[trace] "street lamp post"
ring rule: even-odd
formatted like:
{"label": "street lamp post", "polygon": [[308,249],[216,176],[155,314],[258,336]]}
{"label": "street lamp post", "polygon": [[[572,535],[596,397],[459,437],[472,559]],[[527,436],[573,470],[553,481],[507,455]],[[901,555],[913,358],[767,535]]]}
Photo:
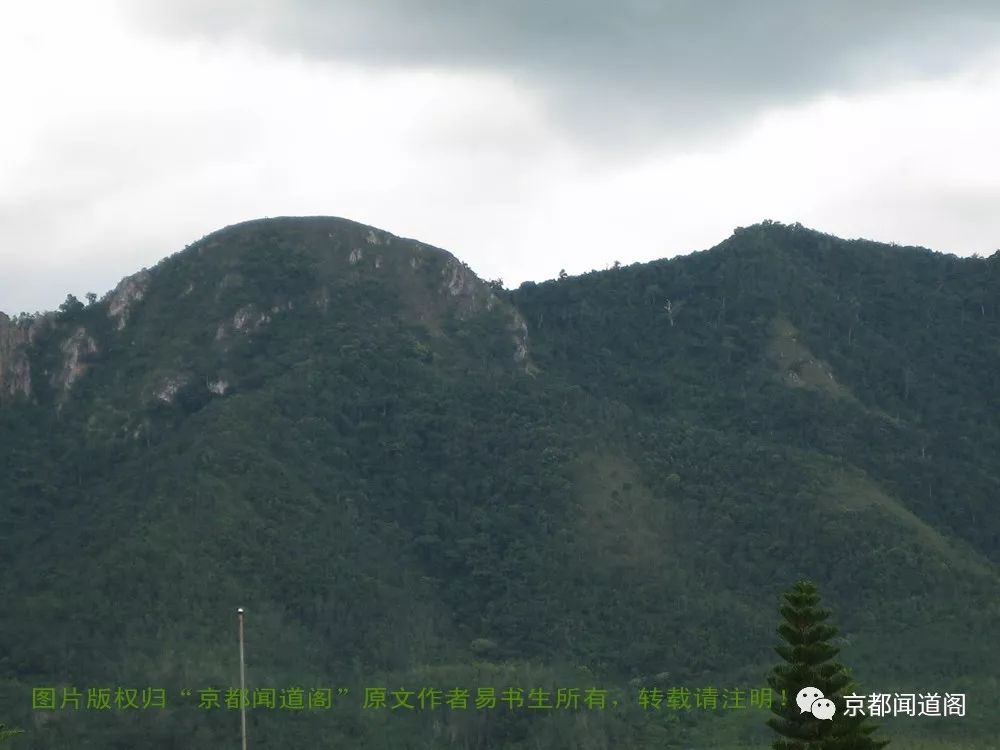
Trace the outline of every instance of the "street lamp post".
{"label": "street lamp post", "polygon": [[247,746],[246,731],[246,716],[245,712],[246,704],[245,672],[244,651],[244,608],[240,606],[237,610],[239,626],[239,645],[240,667],[240,696],[241,718],[241,732],[242,750],[246,750]]}

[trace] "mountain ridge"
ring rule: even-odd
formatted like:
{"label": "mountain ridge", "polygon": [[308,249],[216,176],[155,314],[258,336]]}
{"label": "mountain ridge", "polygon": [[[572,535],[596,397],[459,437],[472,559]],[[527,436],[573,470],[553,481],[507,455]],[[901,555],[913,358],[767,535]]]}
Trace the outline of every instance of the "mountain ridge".
{"label": "mountain ridge", "polygon": [[[253,221],[219,230],[122,282],[99,302],[0,323],[0,386],[13,383],[16,362],[27,362],[30,390],[0,391],[0,583],[17,614],[0,621],[0,702],[17,726],[35,726],[34,747],[215,747],[232,733],[228,717],[173,707],[163,719],[33,714],[23,700],[33,684],[232,684],[232,611],[248,608],[251,684],[499,684],[593,684],[760,685],[771,658],[777,596],[797,577],[816,578],[850,646],[844,654],[867,688],[988,694],[1000,664],[987,644],[1000,625],[1000,426],[987,405],[1000,402],[1000,274],[991,260],[906,252],[779,225],[751,226],[709,251],[502,290],[480,279],[450,253],[346,220],[290,219]],[[360,709],[307,719],[251,712],[255,736],[274,747],[316,746],[325,740],[365,748],[404,746],[426,736],[423,747],[578,747],[592,741],[637,748],[710,742],[735,746],[760,741],[763,716],[713,718],[638,711],[543,723],[515,713],[378,718]],[[992,738],[1000,728],[981,700],[961,725],[889,723],[882,735]]]}
{"label": "mountain ridge", "polygon": [[[200,257],[234,268],[242,261],[227,248],[240,242],[241,236],[263,230],[269,232],[295,231],[300,235],[309,235],[308,250],[320,272],[308,302],[325,312],[329,304],[329,289],[323,284],[324,273],[350,270],[389,273],[416,272],[432,268],[441,275],[440,289],[459,318],[498,307],[507,309],[510,315],[509,326],[515,359],[529,371],[533,369],[527,353],[526,326],[520,316],[500,299],[492,288],[449,252],[414,240],[404,239],[375,228],[337,217],[285,217],[245,221],[217,230],[158,263],[126,277],[94,305],[104,310],[116,334],[125,330],[134,309],[141,305],[159,278],[170,275],[173,268],[184,263],[197,265]],[[51,324],[60,317],[58,312],[15,318],[0,317],[0,395],[32,395],[31,367],[27,349],[36,344],[37,338],[60,329]],[[59,372],[50,375],[50,384],[67,392],[100,352],[92,333],[84,326],[70,331],[60,346],[65,356]],[[217,342],[240,332],[255,331],[271,322],[271,316],[287,312],[294,303],[278,294],[279,299],[248,301],[229,313],[228,320],[220,320],[216,333]],[[432,294],[413,302],[413,316],[432,326],[442,307]],[[220,294],[228,287],[238,288],[243,283],[239,271],[229,270],[222,276]],[[182,300],[195,291],[197,270],[192,268],[192,278],[177,297]],[[176,389],[177,383],[167,383],[157,392],[163,395]],[[276,239],[279,251],[290,247],[289,240]],[[62,318],[68,318],[69,310],[62,311]],[[302,267],[291,271],[302,275]],[[324,248],[323,238],[331,241]],[[91,326],[97,322],[91,314]]]}

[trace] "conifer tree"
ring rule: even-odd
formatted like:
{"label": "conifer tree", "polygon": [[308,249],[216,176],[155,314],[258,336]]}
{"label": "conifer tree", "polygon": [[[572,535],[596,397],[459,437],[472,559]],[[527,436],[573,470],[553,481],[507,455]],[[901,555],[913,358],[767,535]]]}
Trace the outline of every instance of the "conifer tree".
{"label": "conifer tree", "polygon": [[[820,607],[820,599],[815,583],[800,580],[783,597],[784,601],[780,609],[783,620],[776,630],[783,643],[774,648],[785,663],[774,667],[767,680],[777,696],[784,694],[786,701],[775,701],[771,711],[777,715],[766,722],[780,737],[771,745],[776,750],[878,750],[889,743],[885,740],[876,740],[870,736],[877,728],[867,723],[863,715],[846,717],[844,695],[854,693],[857,687],[853,682],[849,670],[833,660],[840,650],[830,643],[839,631],[827,622],[832,612]],[[821,720],[808,711],[802,711],[797,703],[796,697],[804,688],[814,688],[835,704],[836,713],[831,720]],[[817,697],[805,696],[804,701]]]}

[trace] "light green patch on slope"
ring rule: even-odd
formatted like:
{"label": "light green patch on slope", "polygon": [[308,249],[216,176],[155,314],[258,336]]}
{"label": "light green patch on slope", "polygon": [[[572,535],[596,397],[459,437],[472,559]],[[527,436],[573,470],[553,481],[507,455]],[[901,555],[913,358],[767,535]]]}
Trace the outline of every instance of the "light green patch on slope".
{"label": "light green patch on slope", "polygon": [[945,566],[951,569],[998,579],[998,571],[990,561],[959,539],[949,538],[909,510],[897,499],[886,493],[872,480],[860,472],[839,472],[835,476],[826,499],[832,507],[845,513],[880,516],[905,530],[922,546],[934,552]]}
{"label": "light green patch on slope", "polygon": [[637,568],[663,562],[664,551],[677,545],[670,532],[669,508],[665,501],[656,498],[642,482],[639,469],[630,459],[624,456],[607,453],[586,455],[581,459],[577,472],[579,533],[587,546],[609,563]]}
{"label": "light green patch on slope", "polygon": [[837,381],[829,364],[815,355],[803,344],[799,341],[799,332],[785,316],[778,316],[771,323],[771,339],[768,346],[767,353],[770,360],[777,368],[784,383],[790,387],[807,389],[824,393],[834,398],[857,401],[856,397],[844,386]]}

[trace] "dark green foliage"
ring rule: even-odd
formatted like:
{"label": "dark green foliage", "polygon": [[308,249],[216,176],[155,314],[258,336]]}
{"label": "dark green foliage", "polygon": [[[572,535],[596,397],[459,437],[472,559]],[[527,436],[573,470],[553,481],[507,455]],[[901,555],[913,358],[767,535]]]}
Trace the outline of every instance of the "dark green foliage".
{"label": "dark green foliage", "polygon": [[[758,686],[767,668],[777,582],[808,576],[821,586],[874,687],[986,692],[1000,666],[990,641],[1000,627],[999,429],[986,407],[1000,401],[1000,264],[830,237],[776,223],[742,229],[716,249],[685,257],[506,290],[480,281],[446,252],[339,219],[305,218],[249,222],[211,234],[149,270],[148,286],[121,326],[105,301],[53,315],[29,348],[33,397],[0,396],[0,587],[16,614],[0,619],[0,712],[17,726],[36,726],[25,702],[35,684],[229,686],[236,680],[234,608],[247,606],[249,686],[421,684],[474,687],[481,682],[618,687],[668,672],[674,685]],[[727,737],[764,744],[760,713],[718,722],[706,713],[632,711],[564,717],[378,715],[352,707],[311,718],[253,711],[252,735],[267,747],[582,747],[660,747]],[[71,713],[32,729],[32,747],[216,747],[234,740],[233,716],[174,707],[165,716]],[[994,736],[998,717],[974,705],[964,721],[886,725],[886,734]],[[67,388],[65,343],[82,329],[96,346]]]}
{"label": "dark green foliage", "polygon": [[64,302],[59,307],[60,319],[64,321],[71,320],[81,312],[86,307],[74,295],[69,294]]}
{"label": "dark green foliage", "polygon": [[[766,724],[781,737],[771,745],[776,750],[875,750],[890,743],[870,738],[875,728],[867,723],[862,715],[846,717],[844,695],[853,694],[857,686],[852,683],[847,668],[833,660],[840,650],[831,644],[838,632],[829,622],[831,611],[820,607],[820,598],[815,584],[802,580],[783,596],[784,602],[780,609],[783,620],[776,631],[784,643],[775,648],[785,663],[774,667],[767,681],[775,693],[788,697],[786,706],[776,702],[772,709],[778,718],[769,719]],[[802,712],[795,699],[799,691],[808,688],[815,688],[827,699],[835,704],[837,712],[832,720],[819,720],[809,712]]]}

